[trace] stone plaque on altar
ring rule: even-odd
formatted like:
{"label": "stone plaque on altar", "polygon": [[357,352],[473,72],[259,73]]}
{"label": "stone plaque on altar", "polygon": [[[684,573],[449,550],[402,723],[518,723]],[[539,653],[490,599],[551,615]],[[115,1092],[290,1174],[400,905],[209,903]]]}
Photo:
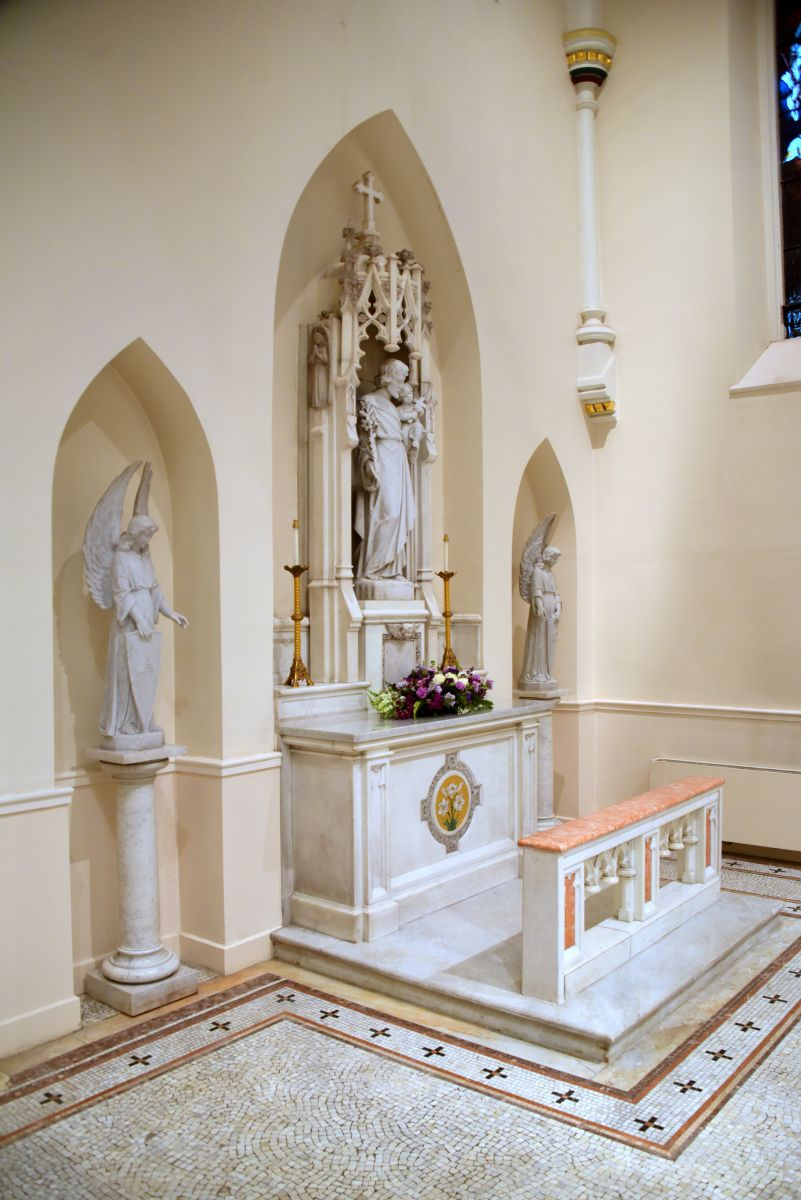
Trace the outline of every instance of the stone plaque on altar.
{"label": "stone plaque on altar", "polygon": [[420,628],[411,624],[393,624],[386,625],[382,640],[382,662],[383,684],[391,684],[405,678],[412,670],[421,665],[422,657],[421,645],[422,637]]}
{"label": "stone plaque on altar", "polygon": [[447,753],[445,762],[433,779],[427,796],[421,803],[421,819],[427,822],[432,836],[445,846],[447,852],[456,851],[461,838],[471,823],[474,811],[481,801],[481,789],[469,767],[454,753]]}

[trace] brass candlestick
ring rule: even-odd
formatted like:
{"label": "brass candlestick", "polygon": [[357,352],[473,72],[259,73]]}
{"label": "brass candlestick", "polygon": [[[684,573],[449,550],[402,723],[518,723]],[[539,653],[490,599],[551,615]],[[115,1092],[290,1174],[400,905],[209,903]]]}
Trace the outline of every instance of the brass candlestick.
{"label": "brass candlestick", "polygon": [[289,674],[283,685],[290,687],[313,686],[313,682],[302,659],[301,652],[301,624],[302,620],[301,605],[301,575],[308,570],[308,566],[295,565],[291,566],[284,565],[284,569],[293,576],[294,606],[292,617],[294,624],[294,655]]}
{"label": "brass candlestick", "polygon": [[461,669],[454,653],[451,642],[451,619],[453,614],[450,608],[450,580],[457,572],[445,570],[435,574],[443,580],[444,590],[444,604],[443,615],[445,622],[445,645],[443,658],[440,667],[440,672],[449,669]]}

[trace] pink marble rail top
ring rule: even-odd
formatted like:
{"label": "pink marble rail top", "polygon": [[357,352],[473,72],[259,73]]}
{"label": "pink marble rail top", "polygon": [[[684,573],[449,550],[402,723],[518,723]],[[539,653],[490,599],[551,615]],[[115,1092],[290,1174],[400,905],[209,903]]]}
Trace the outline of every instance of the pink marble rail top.
{"label": "pink marble rail top", "polygon": [[553,853],[563,853],[664,811],[724,784],[724,778],[693,776],[649,791],[581,818],[571,820],[520,840],[518,844],[522,847]]}

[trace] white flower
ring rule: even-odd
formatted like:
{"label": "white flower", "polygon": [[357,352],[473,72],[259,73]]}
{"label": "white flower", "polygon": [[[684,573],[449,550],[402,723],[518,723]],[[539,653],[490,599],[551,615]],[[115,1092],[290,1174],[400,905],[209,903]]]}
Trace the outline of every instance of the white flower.
{"label": "white flower", "polygon": [[445,681],[445,675],[439,672],[434,675],[433,680],[434,684],[441,684]]}

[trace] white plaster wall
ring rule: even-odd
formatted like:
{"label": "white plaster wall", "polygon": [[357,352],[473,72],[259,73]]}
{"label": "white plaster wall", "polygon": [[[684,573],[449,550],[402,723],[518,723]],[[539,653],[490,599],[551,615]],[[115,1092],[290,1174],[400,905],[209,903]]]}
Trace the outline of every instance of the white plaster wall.
{"label": "white plaster wall", "polygon": [[[273,589],[271,466],[274,301],[282,246],[295,204],[319,163],[352,128],[392,108],[420,157],[455,240],[475,314],[483,405],[480,438],[448,430],[449,446],[469,475],[479,459],[485,663],[507,694],[513,683],[509,585],[516,499],[532,451],[548,437],[571,495],[576,537],[576,696],[799,709],[798,532],[799,404],[794,396],[731,401],[727,391],[770,334],[756,142],[751,0],[667,0],[659,5],[613,0],[606,15],[620,45],[599,114],[604,296],[618,339],[622,418],[602,449],[593,449],[575,394],[575,330],[579,292],[573,95],[561,54],[562,6],[555,0],[412,0],[402,7],[362,0],[125,2],[34,0],[0,12],[0,123],[5,307],[0,358],[2,535],[10,583],[1,593],[0,785],[9,792],[52,785],[55,769],[51,493],[58,442],[74,404],[107,362],[141,337],[185,389],[208,439],[219,497],[219,638],[209,641],[210,670],[218,745],[193,749],[226,760],[272,749],[271,640]],[[621,750],[593,726],[576,744],[568,770],[578,790],[602,774],[610,800],[657,750],[651,733]],[[23,975],[26,948],[57,920],[30,906],[0,947],[10,978]],[[224,880],[199,935],[226,945],[224,822],[210,815],[210,848]],[[64,997],[64,971],[56,967],[17,1003],[40,1008]],[[19,815],[27,830],[19,850],[45,870],[28,813]],[[278,845],[277,808],[253,801],[265,820],[264,837]],[[472,535],[465,517],[452,529],[454,561]],[[64,904],[60,941],[69,945],[69,905]],[[63,828],[52,843],[67,855]]]}
{"label": "white plaster wall", "polygon": [[[670,0],[655,6],[611,2],[606,15],[621,43],[602,101],[598,125],[601,161],[605,299],[617,333],[622,402],[620,424],[596,459],[595,697],[783,709],[801,707],[801,625],[797,618],[797,583],[801,573],[801,541],[799,537],[801,409],[797,395],[730,399],[728,390],[766,346],[770,332],[763,239],[761,160],[757,135],[756,3]],[[669,64],[669,79],[655,86],[649,46],[659,48],[659,60]]]}

